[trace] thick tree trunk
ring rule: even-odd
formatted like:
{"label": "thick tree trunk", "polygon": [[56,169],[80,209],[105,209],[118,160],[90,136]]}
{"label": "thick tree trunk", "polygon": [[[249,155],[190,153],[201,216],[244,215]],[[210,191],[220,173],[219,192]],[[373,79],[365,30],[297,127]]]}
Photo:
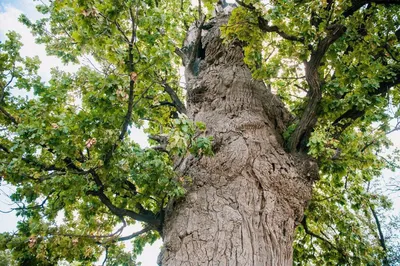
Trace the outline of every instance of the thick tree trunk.
{"label": "thick tree trunk", "polygon": [[160,256],[160,264],[164,266],[193,265],[292,265],[292,245],[295,227],[300,223],[307,202],[311,197],[312,182],[317,176],[317,167],[308,157],[286,153],[281,135],[290,119],[283,105],[262,82],[253,79],[249,70],[243,62],[243,54],[241,44],[234,42],[227,46],[221,44],[219,26],[227,21],[227,17],[220,17],[209,31],[203,30],[201,42],[203,48],[197,56],[202,60],[196,60],[195,65],[187,65],[188,83],[188,114],[196,121],[205,121],[208,131],[215,139],[215,157],[189,158],[181,164],[181,171],[193,179],[185,198],[174,202],[166,212],[163,234],[164,248]]}

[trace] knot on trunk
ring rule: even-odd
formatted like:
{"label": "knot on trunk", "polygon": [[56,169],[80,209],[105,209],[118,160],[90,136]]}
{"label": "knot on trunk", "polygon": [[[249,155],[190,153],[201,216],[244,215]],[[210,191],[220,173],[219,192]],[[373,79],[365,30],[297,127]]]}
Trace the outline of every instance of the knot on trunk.
{"label": "knot on trunk", "polygon": [[307,155],[299,153],[295,155],[295,156],[297,163],[298,168],[303,177],[312,182],[319,180],[319,168],[317,163],[313,158],[308,155]]}

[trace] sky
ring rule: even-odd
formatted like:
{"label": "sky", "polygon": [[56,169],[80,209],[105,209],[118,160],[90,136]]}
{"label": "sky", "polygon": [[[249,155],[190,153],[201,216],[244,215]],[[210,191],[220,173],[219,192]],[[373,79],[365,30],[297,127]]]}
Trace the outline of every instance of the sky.
{"label": "sky", "polygon": [[[55,57],[46,56],[45,46],[36,44],[34,38],[26,27],[18,21],[19,14],[25,13],[31,20],[39,19],[42,15],[36,11],[35,6],[37,2],[30,0],[0,0],[0,41],[4,41],[6,32],[13,30],[19,33],[22,37],[21,41],[24,45],[21,50],[21,54],[23,57],[27,56],[31,57],[37,55],[40,59],[42,63],[38,73],[45,81],[50,79],[50,69],[56,67],[68,72],[73,72],[77,70],[80,65],[63,65],[59,59]],[[146,247],[143,253],[137,261],[141,261],[143,266],[155,266],[161,244],[160,240],[150,247]],[[0,232],[15,230],[17,219],[13,213],[7,214],[0,213],[0,219],[1,225]],[[0,210],[10,209],[9,202],[5,196],[11,194],[13,188],[5,186],[3,182],[0,187]],[[133,129],[131,134],[140,145],[147,146],[147,138],[141,130]],[[395,195],[391,197],[394,202],[394,207],[393,214],[399,214],[400,208],[400,198]],[[400,132],[395,132],[390,135],[395,147],[400,148]],[[399,176],[399,172],[394,173],[389,171],[384,171],[384,176],[382,180],[385,182],[391,178]],[[127,229],[126,235],[138,230],[140,228],[135,227]],[[131,245],[127,245],[128,250]]]}

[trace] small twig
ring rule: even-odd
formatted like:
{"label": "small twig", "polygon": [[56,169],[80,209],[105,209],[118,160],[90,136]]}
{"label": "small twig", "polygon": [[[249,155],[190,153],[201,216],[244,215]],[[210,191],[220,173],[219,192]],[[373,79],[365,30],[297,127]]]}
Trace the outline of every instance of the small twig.
{"label": "small twig", "polygon": [[84,57],[95,70],[100,73],[105,74],[105,73],[97,68],[89,58],[85,55],[83,55]]}
{"label": "small twig", "polygon": [[106,16],[100,12],[98,12],[98,14],[108,21],[112,23],[114,23],[117,28],[117,30],[121,33],[124,40],[128,43],[130,43],[130,41],[128,37],[127,37],[125,33],[122,29],[120,25],[116,20],[114,21],[110,19]]}
{"label": "small twig", "polygon": [[[22,206],[24,207],[11,208],[10,210],[6,211],[4,211],[0,210],[0,213],[4,213],[5,214],[10,213],[14,211],[23,210],[35,209],[39,209],[43,208],[45,204],[48,201],[49,197],[56,191],[52,191],[40,204],[32,206],[26,206],[28,207]],[[14,203],[19,206],[21,206],[17,204],[19,203]]]}
{"label": "small twig", "polygon": [[11,76],[10,80],[7,83],[2,89],[1,87],[0,101],[0,105],[3,101],[5,96],[5,91],[7,87],[11,84],[15,76],[14,77],[15,64],[14,62],[12,70],[9,72],[12,73]]}
{"label": "small twig", "polygon": [[300,79],[304,79],[307,77],[303,76],[299,76],[301,77],[275,77],[273,78],[280,79],[295,80]]}
{"label": "small twig", "polygon": [[104,260],[102,264],[102,266],[105,266],[106,264],[106,262],[108,258],[108,248],[106,245],[105,250],[105,256]]}
{"label": "small twig", "polygon": [[202,16],[202,7],[201,2],[203,1],[199,0],[198,1],[198,9],[199,21]]}
{"label": "small twig", "polygon": [[301,223],[302,224],[304,229],[306,233],[323,241],[324,242],[328,243],[331,247],[337,250],[338,250],[336,246],[328,240],[316,234],[309,230],[306,220],[306,215],[304,215],[304,217]]}
{"label": "small twig", "polygon": [[387,251],[387,249],[384,236],[382,231],[380,222],[376,212],[372,205],[370,205],[370,209],[374,217],[375,221],[378,231],[378,238],[381,246],[384,251],[383,264],[384,266],[388,266],[389,264],[386,253]]}
{"label": "small twig", "polygon": [[129,240],[142,234],[147,232],[151,230],[151,227],[145,227],[145,228],[137,232],[131,234],[131,235],[120,237],[116,240],[118,241],[124,241]]}

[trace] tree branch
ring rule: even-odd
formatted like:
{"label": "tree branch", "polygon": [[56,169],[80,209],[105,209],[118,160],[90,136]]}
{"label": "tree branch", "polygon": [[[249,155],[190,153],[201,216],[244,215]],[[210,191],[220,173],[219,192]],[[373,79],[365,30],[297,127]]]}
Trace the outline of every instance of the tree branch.
{"label": "tree branch", "polygon": [[68,237],[85,238],[95,239],[100,238],[113,238],[117,236],[119,237],[114,240],[116,242],[126,241],[141,235],[153,229],[150,225],[138,231],[126,236],[120,236],[127,225],[125,221],[123,221],[123,225],[114,232],[106,235],[97,235],[77,234],[67,234],[59,233],[51,234],[49,235],[64,236]]}
{"label": "tree branch", "polygon": [[[317,122],[317,113],[322,96],[321,85],[322,82],[319,77],[318,70],[322,60],[330,46],[346,32],[346,27],[336,21],[335,23],[328,26],[326,28],[329,32],[326,37],[319,42],[315,50],[312,51],[309,61],[305,63],[306,79],[309,86],[308,96],[309,100],[295,130],[292,134],[287,144],[288,151],[301,151],[306,149],[308,139],[313,129]],[[304,38],[291,35],[284,32],[276,25],[270,26],[268,21],[261,16],[258,16],[258,24],[261,30],[265,32],[275,32],[283,38],[287,40],[304,43]],[[351,6],[343,12],[344,17],[349,17],[365,5],[373,2],[379,4],[400,4],[400,0],[395,0],[391,1],[387,0],[365,1],[357,0],[353,0]],[[254,12],[258,11],[252,4],[247,4],[242,1],[237,0],[236,2],[240,5]],[[331,9],[332,1],[329,7]]]}
{"label": "tree branch", "polygon": [[287,146],[290,152],[301,151],[306,149],[308,139],[313,129],[317,122],[317,110],[322,97],[321,82],[318,70],[322,60],[330,46],[346,32],[346,26],[335,24],[328,27],[330,33],[318,43],[316,50],[311,53],[310,60],[305,63],[306,80],[309,86],[308,96],[309,100],[305,109],[295,130],[289,140]]}
{"label": "tree branch", "polygon": [[329,240],[318,235],[309,230],[306,220],[306,215],[304,215],[304,217],[301,223],[306,233],[326,243],[331,247],[338,251],[346,261],[348,261],[347,257],[348,257],[343,251],[340,247],[337,247],[331,242]]}
{"label": "tree branch", "polygon": [[142,214],[143,213],[137,213],[133,211],[117,207],[111,201],[104,193],[104,186],[100,178],[94,170],[91,170],[90,172],[98,188],[95,192],[95,190],[87,191],[87,195],[92,195],[98,197],[103,204],[115,215],[119,217],[129,217],[137,221],[148,223],[159,230],[161,230],[161,221],[151,212],[146,210],[146,213]]}
{"label": "tree branch", "polygon": [[146,227],[141,230],[137,232],[131,234],[131,235],[120,237],[116,240],[118,241],[124,241],[129,240],[133,238],[143,234],[151,230],[151,227]]}
{"label": "tree branch", "polygon": [[155,135],[149,135],[149,137],[148,135],[149,139],[151,139],[158,142],[158,143],[163,144],[168,143],[168,138],[167,136]]}
{"label": "tree branch", "polygon": [[105,250],[105,257],[103,261],[102,266],[105,266],[108,258],[108,248],[106,245]]}
{"label": "tree branch", "polygon": [[[28,164],[39,168],[39,170],[44,171],[57,171],[61,173],[66,173],[66,169],[58,167],[54,165],[46,165],[38,161],[32,156],[28,157],[22,157],[21,160]],[[67,157],[64,160],[65,164],[66,162],[66,167],[76,171],[75,174],[86,174],[86,172],[78,167],[74,164],[71,158]],[[5,146],[1,144],[0,145],[0,149],[9,154],[11,154],[10,153],[9,149]],[[53,150],[48,148],[44,145],[40,145],[44,148],[45,148],[51,152]]]}
{"label": "tree branch", "polygon": [[[0,210],[0,213],[4,213],[5,214],[10,213],[14,211],[22,210],[35,209],[39,209],[44,208],[45,203],[47,202],[50,197],[55,191],[51,191],[41,203],[33,206],[27,206],[26,208],[24,203],[22,207],[13,208],[9,209],[11,210],[5,211]],[[15,204],[19,206],[18,203],[15,203]]]}
{"label": "tree branch", "polygon": [[172,100],[173,104],[179,113],[183,114],[187,114],[187,111],[185,106],[179,98],[177,94],[174,89],[168,85],[164,79],[161,84],[167,93],[168,93]]}
{"label": "tree branch", "polygon": [[[366,109],[360,110],[355,106],[354,106],[348,110],[336,119],[332,124],[334,127],[338,127],[339,129],[335,136],[336,139],[347,127],[348,127],[357,119],[365,115],[366,111]],[[400,84],[400,71],[392,80],[388,81],[381,82],[378,88],[374,91],[370,91],[367,96],[371,97],[379,95],[385,96],[389,91],[391,88],[399,84]],[[343,123],[341,123],[345,120],[349,120],[347,122]]]}
{"label": "tree branch", "polygon": [[4,108],[1,104],[0,107],[0,112],[4,114],[6,117],[7,118],[15,125],[18,125],[18,122],[15,117],[14,117],[8,112]]}
{"label": "tree branch", "polygon": [[[55,171],[64,172],[65,174],[65,169],[57,167],[54,165],[52,165],[48,166],[41,163],[37,161],[32,158],[22,157],[21,160],[22,160],[26,163],[30,165],[35,166],[39,168],[39,170],[46,171]],[[78,169],[81,171],[83,170]]]}
{"label": "tree branch", "polygon": [[380,222],[376,212],[372,205],[370,205],[370,209],[374,217],[377,228],[378,229],[379,239],[380,244],[383,249],[385,253],[383,259],[383,264],[381,265],[388,266],[389,266],[389,262],[386,253],[387,253],[387,249],[384,236],[382,231]]}
{"label": "tree branch", "polygon": [[[283,38],[288,40],[295,41],[303,43],[304,42],[304,38],[303,37],[299,37],[285,33],[278,27],[274,25],[273,26],[269,26],[269,22],[264,18],[262,16],[258,16],[258,25],[260,29],[264,32],[274,32],[281,36]],[[239,5],[252,11],[256,12],[256,8],[253,5],[244,3],[243,1],[236,0],[236,1]]]}
{"label": "tree branch", "polygon": [[189,60],[188,60],[187,56],[180,48],[176,47],[175,48],[175,53],[181,58],[183,66],[186,66],[187,65]]}
{"label": "tree branch", "polygon": [[328,244],[333,248],[337,250],[339,250],[338,249],[333,243],[326,239],[316,234],[309,230],[306,219],[307,219],[306,215],[304,215],[304,217],[301,223],[302,224],[304,229],[306,233],[312,236],[317,238],[322,241]]}
{"label": "tree branch", "polygon": [[269,22],[265,19],[263,17],[259,16],[258,19],[258,25],[260,29],[264,32],[274,32],[276,33],[283,38],[287,40],[299,42],[304,43],[304,39],[303,37],[299,37],[292,35],[288,34],[284,32],[278,27],[274,25],[272,26],[268,26]]}
{"label": "tree branch", "polygon": [[127,37],[125,33],[122,29],[121,26],[116,20],[114,21],[110,19],[105,15],[100,12],[98,12],[99,15],[108,21],[114,24],[119,32],[120,32],[124,40],[128,43],[130,43],[130,41],[128,37]]}
{"label": "tree branch", "polygon": [[5,92],[6,88],[10,85],[15,77],[14,73],[15,69],[15,62],[14,62],[11,72],[11,76],[10,80],[6,83],[4,87],[1,88],[0,95],[0,105],[3,101],[5,96]]}
{"label": "tree branch", "polygon": [[118,139],[118,141],[113,144],[110,150],[106,153],[104,161],[104,165],[108,165],[113,154],[118,145],[118,142],[122,142],[128,129],[129,124],[131,120],[133,110],[134,102],[134,88],[136,80],[137,75],[134,71],[133,48],[136,34],[134,17],[131,10],[129,9],[132,16],[131,18],[132,30],[132,34],[131,41],[125,36],[128,42],[128,65],[130,81],[129,83],[128,104],[128,108],[125,117]]}
{"label": "tree branch", "polygon": [[135,18],[133,14],[133,12],[131,6],[129,8],[129,13],[131,21],[131,29],[132,33],[131,34],[131,38],[130,42],[131,44],[135,43],[136,33],[136,27]]}
{"label": "tree branch", "polygon": [[0,149],[7,153],[10,153],[9,149],[5,146],[1,144],[0,145]]}

